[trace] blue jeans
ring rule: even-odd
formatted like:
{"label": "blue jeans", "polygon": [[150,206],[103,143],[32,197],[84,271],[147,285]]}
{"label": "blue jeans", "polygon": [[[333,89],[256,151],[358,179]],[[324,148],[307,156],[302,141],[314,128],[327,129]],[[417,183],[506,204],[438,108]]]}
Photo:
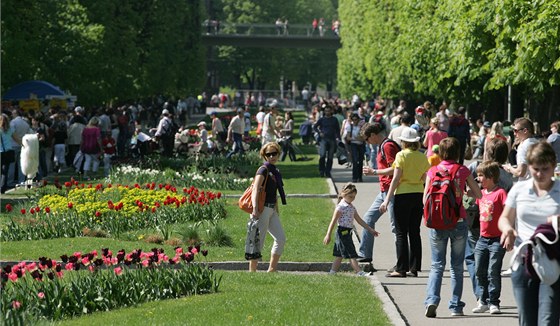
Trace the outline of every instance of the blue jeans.
{"label": "blue jeans", "polygon": [[461,300],[463,285],[464,258],[467,235],[467,226],[465,221],[461,221],[453,230],[442,230],[430,229],[431,261],[431,268],[427,285],[425,305],[435,304],[437,306],[441,300],[440,294],[442,281],[446,262],[446,255],[448,240],[450,240],[451,246],[451,264],[450,268],[452,295],[449,305],[450,312],[462,312],[465,305]]}
{"label": "blue jeans", "polygon": [[378,169],[377,162],[376,157],[377,159],[378,147],[377,145],[369,146],[369,145],[366,147],[370,149],[370,153],[369,157],[370,165],[373,169]]}
{"label": "blue jeans", "polygon": [[559,280],[551,286],[542,284],[539,279],[532,279],[525,271],[525,265],[520,265],[518,269],[512,273],[511,277],[514,295],[518,308],[519,318],[519,325],[537,325],[542,326],[547,325],[559,325],[560,311],[560,280]]}
{"label": "blue jeans", "polygon": [[480,235],[480,229],[469,229],[468,234],[467,243],[465,249],[465,264],[472,284],[473,292],[475,296],[477,301],[478,301],[482,293],[479,293],[479,289],[476,277],[475,262],[475,247]]}
{"label": "blue jeans", "polygon": [[352,143],[350,144],[352,155],[351,153],[352,161],[352,178],[353,182],[360,180],[362,180],[363,166],[365,148],[364,144],[356,144]]}
{"label": "blue jeans", "polygon": [[244,151],[242,144],[242,134],[234,133],[232,133],[233,137],[233,144],[232,149],[226,156],[228,159],[232,156],[237,153],[240,153],[240,155],[243,155]]}
{"label": "blue jeans", "polygon": [[[375,225],[378,220],[383,214],[379,211],[380,204],[381,205],[387,196],[387,192],[380,192],[377,196],[372,204],[368,210],[365,214],[363,219],[369,226],[375,229]],[[373,249],[375,237],[369,233],[366,229],[363,229],[362,236],[359,249],[359,255],[364,258],[372,259],[373,255]],[[390,218],[391,228],[392,233],[395,234],[394,208],[393,210],[394,203],[393,198],[389,203],[387,210]]]}
{"label": "blue jeans", "polygon": [[319,145],[319,170],[322,176],[323,175],[329,176],[332,169],[334,153],[337,151],[336,139],[332,138],[333,139],[327,138],[321,138]]}
{"label": "blue jeans", "polygon": [[482,304],[490,304],[499,306],[500,302],[501,286],[502,288],[501,276],[502,262],[505,254],[505,250],[500,243],[500,238],[486,238],[481,236],[477,242],[475,249],[476,277],[478,284],[478,292],[480,295],[479,299]]}

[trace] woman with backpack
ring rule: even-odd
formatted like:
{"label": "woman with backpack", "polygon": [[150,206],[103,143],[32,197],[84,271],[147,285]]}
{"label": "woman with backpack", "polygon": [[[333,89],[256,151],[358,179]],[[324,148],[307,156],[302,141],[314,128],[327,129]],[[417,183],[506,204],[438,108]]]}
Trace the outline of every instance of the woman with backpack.
{"label": "woman with backpack", "polygon": [[394,196],[393,208],[395,219],[397,261],[394,271],[386,275],[386,277],[416,277],[421,268],[422,248],[420,233],[420,228],[423,207],[422,202],[423,183],[427,172],[430,167],[426,156],[420,152],[420,138],[416,130],[409,127],[405,127],[399,137],[401,141],[403,150],[396,155],[393,165],[394,169],[393,176],[386,198],[378,209],[382,213],[387,211],[390,202]]}
{"label": "woman with backpack", "polygon": [[437,308],[441,300],[440,293],[444,270],[446,262],[447,243],[451,242],[451,256],[450,266],[452,297],[448,305],[452,316],[463,316],[463,310],[465,303],[461,301],[463,286],[464,261],[467,235],[466,211],[462,204],[462,195],[466,185],[471,189],[466,195],[477,198],[482,198],[481,190],[467,167],[457,163],[460,158],[460,153],[462,149],[460,142],[455,137],[449,137],[441,140],[439,146],[440,155],[442,162],[428,171],[425,185],[423,201],[426,208],[432,207],[431,196],[436,188],[432,181],[441,180],[446,177],[451,180],[450,187],[455,195],[455,204],[458,208],[458,214],[454,221],[455,225],[445,226],[435,220],[439,215],[435,204],[433,211],[424,209],[424,215],[426,219],[426,224],[430,228],[430,245],[432,249],[431,260],[431,267],[427,285],[425,305],[426,309],[425,316],[429,318],[435,318]]}

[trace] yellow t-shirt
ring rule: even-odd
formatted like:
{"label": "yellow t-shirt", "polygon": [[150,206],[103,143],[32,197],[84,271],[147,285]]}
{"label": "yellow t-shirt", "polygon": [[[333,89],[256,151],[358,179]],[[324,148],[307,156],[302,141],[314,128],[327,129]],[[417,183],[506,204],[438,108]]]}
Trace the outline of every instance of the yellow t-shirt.
{"label": "yellow t-shirt", "polygon": [[431,167],[426,156],[421,152],[412,150],[407,148],[397,153],[393,166],[394,168],[398,168],[403,171],[399,184],[394,194],[419,193],[423,193],[424,189],[424,182],[422,179],[423,176],[429,169]]}

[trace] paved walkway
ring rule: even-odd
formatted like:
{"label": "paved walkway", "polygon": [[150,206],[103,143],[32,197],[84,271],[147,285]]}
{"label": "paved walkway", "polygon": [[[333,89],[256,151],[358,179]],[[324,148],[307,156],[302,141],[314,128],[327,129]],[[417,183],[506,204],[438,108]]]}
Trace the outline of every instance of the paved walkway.
{"label": "paved walkway", "polygon": [[[421,230],[422,242],[422,270],[417,278],[385,278],[388,269],[395,265],[396,258],[394,238],[390,230],[388,215],[384,214],[376,224],[376,228],[381,234],[375,241],[373,264],[378,271],[372,277],[372,284],[381,284],[375,287],[377,293],[389,308],[385,309],[395,324],[418,325],[447,325],[451,322],[455,325],[463,325],[484,324],[484,326],[513,324],[517,324],[517,310],[512,290],[510,277],[502,277],[501,309],[502,315],[490,315],[489,313],[475,314],[470,311],[476,306],[476,299],[473,293],[472,284],[465,270],[464,279],[463,301],[467,304],[464,309],[465,317],[452,317],[447,307],[451,294],[449,270],[449,254],[447,260],[441,292],[441,302],[437,312],[437,318],[426,318],[424,304],[426,285],[429,273],[431,252],[429,246],[428,229],[423,225]],[[359,213],[362,218],[379,192],[379,186],[377,177],[365,176],[363,183],[356,183],[358,193],[354,203]],[[346,183],[351,181],[351,169],[335,164],[332,173],[332,178],[335,186],[338,190]],[[504,258],[504,271],[509,266],[510,252]],[[392,316],[394,309],[391,304],[398,310],[399,316]],[[360,237],[362,228],[358,225]],[[380,293],[383,289],[387,293]]]}

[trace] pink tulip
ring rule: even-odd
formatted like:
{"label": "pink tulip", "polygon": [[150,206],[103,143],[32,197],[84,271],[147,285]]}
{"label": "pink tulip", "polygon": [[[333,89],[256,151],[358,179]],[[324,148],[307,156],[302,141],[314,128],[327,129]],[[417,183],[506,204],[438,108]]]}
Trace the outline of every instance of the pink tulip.
{"label": "pink tulip", "polygon": [[18,280],[18,277],[16,273],[14,272],[12,272],[8,274],[8,278],[12,281],[14,282]]}
{"label": "pink tulip", "polygon": [[73,270],[74,266],[74,264],[72,263],[68,263],[65,265],[65,269],[68,270]]}
{"label": "pink tulip", "polygon": [[116,267],[114,270],[115,274],[117,275],[121,275],[123,271],[121,267]]}
{"label": "pink tulip", "polygon": [[143,260],[141,264],[145,267],[148,267],[149,263],[149,260],[145,259],[147,260]]}
{"label": "pink tulip", "polygon": [[12,305],[13,309],[19,309],[21,307],[21,303],[18,301],[12,301]]}
{"label": "pink tulip", "polygon": [[44,292],[40,292],[39,291],[38,296],[40,299],[44,299],[45,297],[45,296]]}

